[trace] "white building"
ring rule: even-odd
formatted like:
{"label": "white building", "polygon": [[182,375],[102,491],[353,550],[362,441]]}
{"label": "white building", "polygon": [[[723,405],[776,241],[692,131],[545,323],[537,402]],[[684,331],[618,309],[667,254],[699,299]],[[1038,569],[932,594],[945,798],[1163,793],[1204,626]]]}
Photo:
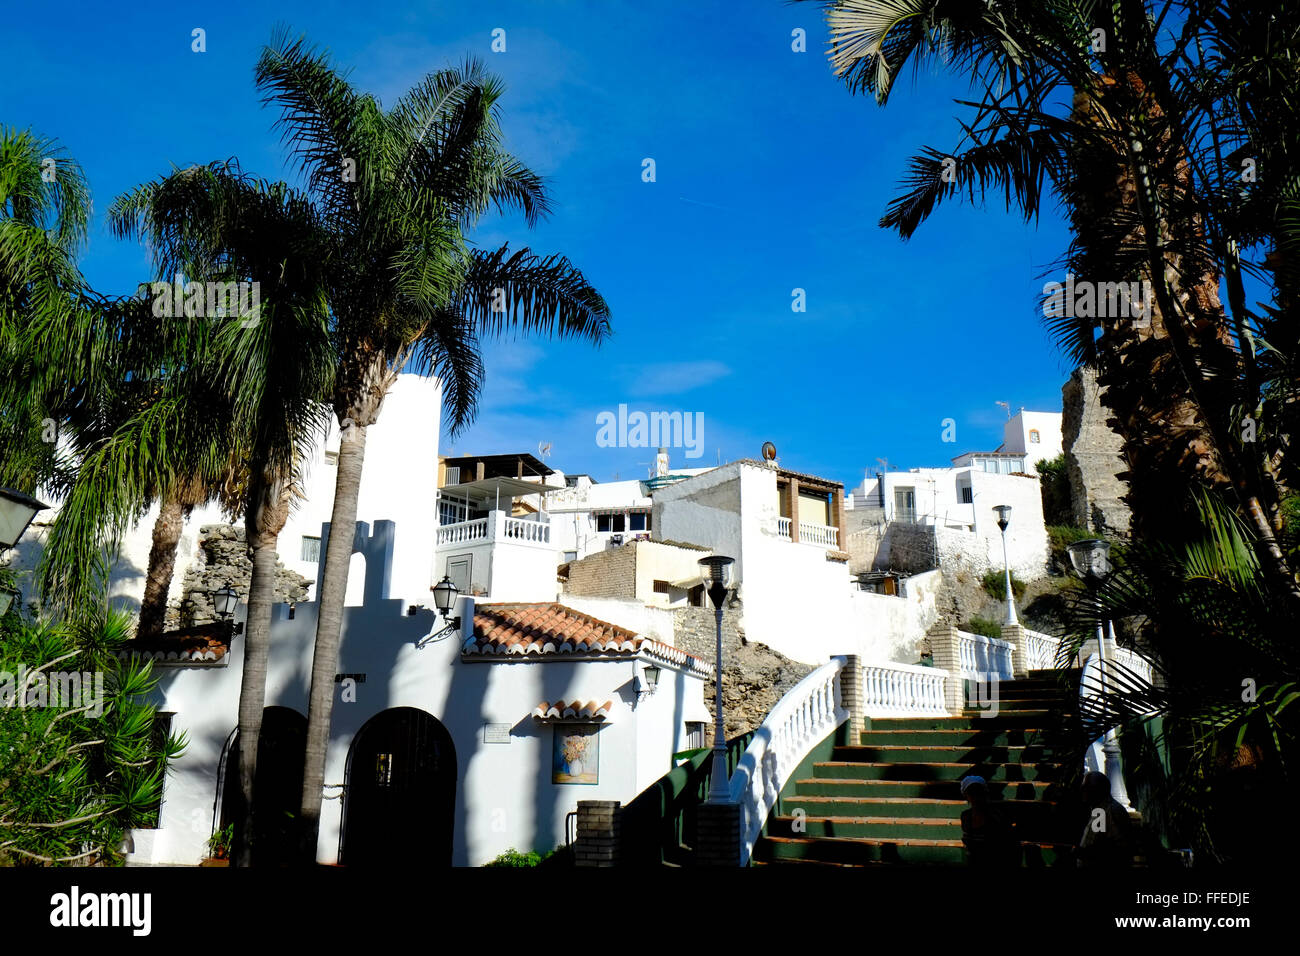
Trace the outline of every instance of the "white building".
{"label": "white building", "polygon": [[1064,445],[1062,428],[1063,416],[1061,412],[1035,412],[1022,409],[1005,423],[1003,444],[994,452],[969,452],[951,459],[954,467],[970,466],[986,472],[1005,474],[1023,473],[1037,475],[1037,462],[1044,460],[1050,461],[1062,454]]}
{"label": "white building", "polygon": [[[372,533],[359,528],[358,544],[365,556],[367,605],[345,610],[317,857],[318,862],[365,866],[403,863],[481,865],[508,849],[545,851],[566,843],[566,819],[581,798],[629,800],[671,768],[671,755],[698,739],[708,716],[702,697],[708,664],[665,644],[555,604],[477,604],[472,597],[459,601],[460,630],[384,590],[402,534],[395,524],[381,521]],[[159,656],[157,706],[190,741],[184,754],[168,768],[158,829],[133,831],[129,863],[196,864],[206,855],[207,837],[238,817],[238,774],[235,744],[243,651],[242,639],[196,642],[182,633],[165,636],[140,650]],[[281,605],[270,635],[266,720],[258,774],[259,812],[273,824],[258,836],[268,863],[282,858],[289,837],[274,824],[296,808],[318,604]]]}

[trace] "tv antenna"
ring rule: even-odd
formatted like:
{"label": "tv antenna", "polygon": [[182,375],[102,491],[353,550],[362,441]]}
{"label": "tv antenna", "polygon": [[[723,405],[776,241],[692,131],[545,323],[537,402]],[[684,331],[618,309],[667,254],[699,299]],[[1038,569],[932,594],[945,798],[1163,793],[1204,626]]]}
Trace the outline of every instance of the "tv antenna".
{"label": "tv antenna", "polygon": [[1006,409],[1008,421],[1012,419],[1011,407],[1009,402],[1001,401],[996,401],[995,404],[1002,407]]}
{"label": "tv antenna", "polygon": [[551,456],[552,442],[538,442],[538,453],[540,458],[544,461]]}

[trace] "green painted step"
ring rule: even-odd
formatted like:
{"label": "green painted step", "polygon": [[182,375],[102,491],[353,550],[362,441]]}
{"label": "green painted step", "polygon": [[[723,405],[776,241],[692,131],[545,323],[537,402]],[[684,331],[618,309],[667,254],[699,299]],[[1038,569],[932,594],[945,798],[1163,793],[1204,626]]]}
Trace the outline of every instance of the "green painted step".
{"label": "green painted step", "polygon": [[[961,812],[969,806],[965,801],[933,798],[903,797],[862,797],[796,795],[782,798],[779,815],[792,816],[796,810],[802,810],[810,817],[912,818],[926,817],[959,821]],[[1057,805],[1047,800],[1009,800],[998,801],[1011,819],[1018,824],[1050,825]]]}
{"label": "green painted step", "polygon": [[842,816],[801,818],[792,815],[769,818],[768,835],[772,837],[871,837],[883,839],[894,838],[944,840],[961,840],[961,820],[932,817],[909,817],[887,818]]}
{"label": "green painted step", "polygon": [[979,775],[990,781],[1053,780],[1061,776],[1061,766],[1050,763],[1025,764],[1011,763],[913,762],[883,762],[828,761],[814,763],[814,772],[818,778],[847,778],[859,780],[872,780],[921,781],[946,780],[957,781],[978,769]]}
{"label": "green painted step", "polygon": [[974,764],[983,762],[1006,763],[1037,763],[1051,758],[1051,750],[1040,745],[1028,746],[953,746],[924,744],[886,745],[839,746],[834,749],[831,759],[839,761],[884,762],[929,762],[936,761]]}
{"label": "green painted step", "polygon": [[[875,779],[829,778],[810,778],[796,782],[798,796],[867,797],[917,797],[956,800],[960,799],[959,780],[955,778],[924,781],[910,781]],[[1047,781],[1016,781],[994,780],[989,783],[989,795],[994,799],[1055,799],[1059,787]]]}
{"label": "green painted step", "polygon": [[961,716],[943,717],[876,718],[870,718],[868,730],[980,730],[982,725],[988,725],[989,729],[1038,728],[1050,725],[1052,712],[1047,710],[1034,710],[1003,713],[991,716],[984,716],[980,713],[970,712]]}
{"label": "green painted step", "polygon": [[895,730],[877,729],[862,731],[859,736],[861,746],[903,746],[908,745],[937,746],[1026,746],[1039,743],[1042,736],[1041,731],[1035,728],[1017,729],[971,729],[967,727],[947,730],[915,730],[911,729]]}
{"label": "green painted step", "polygon": [[[791,860],[827,863],[852,864],[888,863],[961,865],[966,862],[964,848],[959,839],[954,841],[899,839],[895,840],[855,837],[770,837],[760,845],[760,859],[784,862]],[[1068,845],[1030,842],[1021,845],[1022,865],[1033,867],[1071,865],[1071,849]]]}

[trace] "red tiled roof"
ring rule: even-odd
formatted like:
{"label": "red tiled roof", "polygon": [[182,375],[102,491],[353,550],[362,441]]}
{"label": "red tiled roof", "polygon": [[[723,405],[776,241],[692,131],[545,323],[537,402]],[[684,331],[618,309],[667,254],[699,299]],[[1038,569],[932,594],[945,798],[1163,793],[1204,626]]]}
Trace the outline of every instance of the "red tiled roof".
{"label": "red tiled roof", "polygon": [[533,712],[534,719],[543,720],[586,719],[601,721],[608,719],[612,706],[612,701],[607,700],[602,706],[591,700],[585,704],[577,701],[567,703],[561,699],[553,704],[543,700]]}
{"label": "red tiled roof", "polygon": [[151,637],[133,639],[125,643],[116,653],[123,658],[135,655],[164,664],[214,664],[221,663],[230,649],[231,627],[229,623],[217,622],[164,633]]}
{"label": "red tiled roof", "polygon": [[517,655],[529,656],[587,654],[630,656],[647,655],[698,673],[708,672],[708,666],[699,658],[666,644],[639,636],[630,630],[554,602],[520,604],[482,604],[475,607],[473,637],[462,650],[466,656]]}

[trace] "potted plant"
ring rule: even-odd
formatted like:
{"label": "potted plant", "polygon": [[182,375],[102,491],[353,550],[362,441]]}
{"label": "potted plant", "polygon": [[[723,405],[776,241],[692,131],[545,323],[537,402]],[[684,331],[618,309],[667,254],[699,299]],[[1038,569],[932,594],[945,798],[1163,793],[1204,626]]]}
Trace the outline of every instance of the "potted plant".
{"label": "potted plant", "polygon": [[202,866],[228,867],[230,860],[230,851],[233,840],[233,824],[229,824],[224,828],[212,834],[207,842],[210,856],[201,862]]}

